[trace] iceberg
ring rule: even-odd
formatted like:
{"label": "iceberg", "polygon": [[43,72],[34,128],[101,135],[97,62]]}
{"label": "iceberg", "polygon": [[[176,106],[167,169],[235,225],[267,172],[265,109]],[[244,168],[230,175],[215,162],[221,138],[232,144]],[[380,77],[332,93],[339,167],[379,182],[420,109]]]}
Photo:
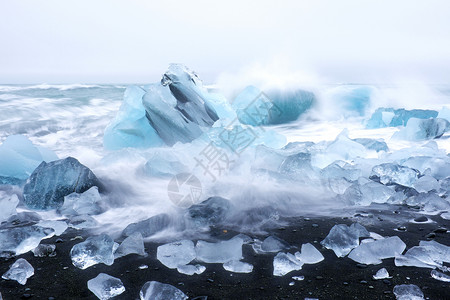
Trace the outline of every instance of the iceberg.
{"label": "iceberg", "polygon": [[161,263],[167,267],[172,269],[181,266],[186,265],[196,258],[196,253],[193,241],[187,240],[182,240],[180,241],[174,242],[167,244],[162,245],[157,247],[157,258]]}
{"label": "iceberg", "polygon": [[207,263],[225,263],[229,261],[239,261],[242,257],[242,246],[244,243],[243,239],[237,236],[226,241],[222,241],[215,243],[210,243],[205,241],[199,240],[196,245],[195,249],[197,256],[197,260]]}
{"label": "iceberg", "polygon": [[276,276],[283,276],[292,271],[297,270],[301,270],[304,263],[296,258],[295,256],[289,253],[285,253],[281,252],[274,257],[273,264],[274,272],[273,270],[273,275]]}
{"label": "iceberg", "polygon": [[117,244],[112,240],[112,238],[105,234],[97,236],[92,236],[88,238],[83,242],[77,244],[73,246],[70,252],[71,259],[74,266],[81,269],[85,269],[89,267],[99,263],[103,263],[109,266],[113,264],[114,260],[114,252],[117,248]]}
{"label": "iceberg", "polygon": [[407,167],[392,163],[384,163],[373,167],[372,171],[371,178],[377,178],[382,184],[387,185],[397,184],[402,185],[408,187],[413,187],[414,182],[418,179],[419,175],[419,171]]}
{"label": "iceberg", "polygon": [[446,107],[444,106],[439,112],[437,116],[437,118],[445,119],[450,122],[450,107]]}
{"label": "iceberg", "polygon": [[255,126],[265,125],[282,124],[297,120],[299,116],[309,109],[316,101],[315,95],[311,92],[302,90],[284,91],[274,89],[270,90],[265,93],[253,86],[247,86],[242,92],[237,95],[232,104],[233,108],[236,112],[239,121],[243,124]]}
{"label": "iceberg", "polygon": [[98,276],[92,279],[87,282],[88,289],[98,298],[102,300],[106,300],[112,298],[121,294],[126,290],[123,284],[120,279],[116,278],[104,273],[100,273]]}
{"label": "iceberg", "polygon": [[396,285],[393,290],[394,295],[395,295],[397,300],[422,300],[424,299],[424,295],[420,288],[418,286],[411,284],[404,284],[400,285]]}
{"label": "iceberg", "polygon": [[337,257],[342,257],[347,255],[351,250],[359,245],[359,238],[364,237],[370,237],[370,233],[361,225],[357,223],[354,223],[350,226],[343,224],[336,225],[332,227],[329,233],[326,237],[321,243],[324,247],[328,249],[333,250]]}
{"label": "iceberg", "polygon": [[231,208],[231,202],[225,198],[214,196],[216,197],[211,197],[204,201],[198,204],[192,205],[188,210],[189,216],[193,222],[197,225],[203,226],[216,225],[221,223],[225,219]]}
{"label": "iceberg", "polygon": [[69,157],[64,159],[55,161],[49,163],[43,162],[34,170],[24,187],[23,195],[25,204],[30,208],[34,209],[47,210],[60,207],[63,203],[64,197],[74,192],[82,193],[94,186],[103,187],[103,186],[91,170],[72,157]]}
{"label": "iceberg", "polygon": [[62,206],[58,210],[61,214],[68,215],[93,215],[100,214],[103,210],[100,204],[102,199],[98,191],[98,186],[94,186],[82,193],[78,193],[74,192],[64,197],[64,201]]}
{"label": "iceberg", "polygon": [[34,269],[30,263],[26,260],[22,258],[20,258],[14,262],[6,273],[2,275],[2,278],[8,280],[15,280],[22,285],[26,285],[27,279],[34,275]]}
{"label": "iceberg", "polygon": [[411,118],[405,127],[393,135],[393,138],[408,140],[413,141],[418,141],[439,138],[450,129],[450,122],[445,119],[436,118],[424,119]]}
{"label": "iceberg", "polygon": [[147,281],[143,286],[140,291],[140,300],[168,300],[166,299],[175,300],[184,300],[189,299],[182,291],[171,285],[162,283],[155,281]]}
{"label": "iceberg", "polygon": [[122,242],[114,253],[114,255],[115,259],[131,254],[135,254],[143,256],[147,255],[145,251],[144,245],[144,241],[142,235],[138,232],[136,232],[123,240]]}
{"label": "iceberg", "polygon": [[406,126],[408,120],[412,118],[423,119],[435,118],[438,116],[438,112],[433,110],[422,110],[418,109],[410,110],[403,109],[383,108],[378,108],[372,115],[370,119],[367,121],[366,128],[372,129],[376,128],[393,127],[402,126]]}
{"label": "iceberg", "polygon": [[378,240],[372,242],[364,243],[353,249],[348,256],[351,259],[359,263],[364,264],[378,264],[382,263],[382,259],[390,258],[395,257],[402,254],[406,247],[406,245],[398,236],[390,237]]}
{"label": "iceberg", "polygon": [[331,89],[326,92],[325,97],[329,99],[329,102],[335,105],[339,108],[344,110],[343,115],[347,117],[348,116],[362,116],[365,114],[371,103],[371,99],[374,95],[376,93],[376,89],[374,87],[361,85],[341,85],[343,86],[338,86]]}
{"label": "iceberg", "polygon": [[25,181],[35,169],[42,161],[50,162],[58,159],[57,155],[53,152],[45,148],[34,145],[29,139],[21,135],[11,135],[6,138],[0,146],[0,184],[16,184]]}
{"label": "iceberg", "polygon": [[145,238],[153,235],[167,228],[170,224],[170,217],[166,214],[158,214],[147,219],[136,223],[132,223],[127,226],[123,231],[123,235],[128,236],[138,232]]}

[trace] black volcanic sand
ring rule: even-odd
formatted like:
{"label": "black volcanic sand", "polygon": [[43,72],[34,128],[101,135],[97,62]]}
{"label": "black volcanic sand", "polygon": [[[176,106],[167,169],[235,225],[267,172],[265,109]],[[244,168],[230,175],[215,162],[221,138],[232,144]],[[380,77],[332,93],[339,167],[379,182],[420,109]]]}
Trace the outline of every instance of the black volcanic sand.
{"label": "black volcanic sand", "polygon": [[[24,286],[12,281],[1,279],[0,290],[4,299],[98,299],[87,289],[87,281],[102,272],[121,279],[126,289],[125,293],[113,299],[139,299],[139,291],[146,281],[157,281],[170,284],[180,289],[191,298],[208,295],[208,299],[304,299],[305,297],[323,299],[394,299],[393,286],[401,284],[414,284],[419,286],[427,299],[450,299],[450,284],[433,279],[430,275],[430,269],[411,267],[395,267],[393,258],[383,260],[382,265],[359,265],[348,258],[337,258],[333,251],[322,248],[319,242],[325,238],[332,226],[339,224],[350,224],[357,221],[369,230],[385,236],[399,236],[407,245],[407,249],[418,244],[420,240],[433,239],[445,245],[450,245],[449,233],[441,229],[434,233],[435,237],[425,237],[439,228],[449,228],[450,221],[437,216],[427,216],[436,222],[416,224],[408,221],[411,215],[418,216],[412,209],[400,206],[390,206],[388,210],[382,211],[374,207],[368,208],[363,212],[352,212],[350,217],[335,217],[331,218],[307,216],[287,219],[290,225],[271,230],[269,234],[275,235],[298,247],[303,243],[310,242],[318,248],[326,259],[317,264],[303,266],[302,270],[292,272],[282,277],[272,276],[274,254],[255,255],[250,245],[243,245],[244,261],[254,265],[253,273],[246,274],[232,273],[224,270],[221,264],[204,264],[207,270],[199,275],[188,276],[167,268],[156,259],[156,249],[160,243],[146,243],[147,257],[129,255],[116,260],[112,266],[98,264],[85,270],[80,270],[72,265],[69,254],[70,250],[74,244],[79,243],[81,239],[71,240],[77,236],[87,237],[89,233],[69,230],[62,236],[44,240],[44,243],[56,243],[57,257],[35,258],[31,252],[20,256],[30,262],[35,269],[35,273]],[[238,233],[226,228],[215,228],[211,230],[212,238],[226,240]],[[384,266],[393,278],[385,280],[374,280],[371,276]],[[8,259],[0,258],[0,274],[5,273],[16,258]],[[292,276],[305,276],[303,281],[293,281]],[[148,265],[148,269],[138,269],[142,265]],[[263,239],[268,235],[251,237]],[[291,249],[293,254],[298,249]],[[292,287],[289,282],[296,282]]]}

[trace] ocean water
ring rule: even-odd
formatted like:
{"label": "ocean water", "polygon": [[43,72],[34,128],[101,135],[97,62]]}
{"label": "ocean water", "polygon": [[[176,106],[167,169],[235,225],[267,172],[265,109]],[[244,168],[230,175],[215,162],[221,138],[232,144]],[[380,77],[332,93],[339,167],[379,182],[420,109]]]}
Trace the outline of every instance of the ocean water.
{"label": "ocean water", "polygon": [[[104,231],[116,234],[129,224],[159,213],[168,213],[172,215],[183,215],[183,208],[174,204],[168,194],[168,186],[171,178],[166,176],[148,176],[144,168],[149,157],[156,155],[173,155],[178,160],[193,168],[192,160],[201,149],[201,145],[179,145],[173,148],[139,150],[130,148],[117,151],[106,151],[103,146],[103,133],[106,127],[115,116],[121,104],[126,85],[86,85],[82,84],[56,85],[37,85],[0,85],[0,143],[9,135],[20,134],[27,136],[34,144],[50,148],[61,158],[72,156],[93,170],[95,174],[111,186],[111,192],[105,196],[109,206],[106,212],[95,217]],[[377,92],[363,115],[347,115],[338,102],[333,104],[327,96],[335,86],[321,86],[314,89],[319,104],[295,122],[265,128],[285,136],[287,142],[316,142],[333,141],[342,130],[347,129],[351,138],[383,138],[392,152],[424,145],[428,141],[416,142],[392,139],[392,135],[400,129],[393,127],[369,130],[365,128],[365,122],[377,107],[441,109],[445,105],[450,104],[450,88],[446,86],[414,86],[404,87],[382,86],[376,88]],[[344,205],[334,199],[334,195],[310,183],[282,184],[254,171],[253,152],[249,151],[238,159],[238,163],[223,176],[214,181],[200,178],[202,187],[202,200],[210,196],[220,196],[231,199],[237,209],[242,211],[269,206],[281,211],[297,214],[302,213],[332,215]],[[450,149],[448,134],[442,138],[435,140],[439,148],[448,153]],[[366,159],[381,160],[380,154],[374,151],[366,153]],[[55,212],[40,212],[45,218],[56,219],[61,218]]]}

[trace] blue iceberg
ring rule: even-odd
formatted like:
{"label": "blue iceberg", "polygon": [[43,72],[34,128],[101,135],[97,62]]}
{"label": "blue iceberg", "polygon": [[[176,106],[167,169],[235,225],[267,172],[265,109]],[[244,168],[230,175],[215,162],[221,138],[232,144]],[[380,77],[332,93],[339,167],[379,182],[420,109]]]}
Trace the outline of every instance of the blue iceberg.
{"label": "blue iceberg", "polygon": [[363,116],[367,110],[371,103],[371,99],[376,91],[374,87],[361,85],[347,85],[343,86],[339,86],[332,89],[327,92],[327,96],[332,104],[337,106],[345,111],[344,116],[351,116],[356,115]]}
{"label": "blue iceberg", "polygon": [[70,157],[64,159],[55,161],[49,163],[43,162],[34,170],[24,187],[23,195],[25,204],[30,208],[35,209],[46,210],[60,207],[64,201],[64,197],[74,192],[78,193],[82,193],[94,186],[102,188],[103,186],[92,171],[88,168],[80,163],[77,159]]}
{"label": "blue iceberg", "polygon": [[21,135],[11,135],[6,138],[0,146],[0,184],[17,184],[26,180],[37,166],[43,161],[50,162],[58,159],[57,155],[53,152],[45,148],[34,145],[29,139]]}
{"label": "blue iceberg", "polygon": [[382,108],[378,108],[367,122],[366,127],[370,129],[379,128],[390,127],[405,126],[411,118],[425,119],[432,118],[436,118],[439,112],[432,110],[424,110],[418,109],[408,110],[404,109]]}
{"label": "blue iceberg", "polygon": [[232,105],[236,112],[238,118],[241,123],[254,126],[280,124],[294,121],[314,104],[316,100],[315,96],[312,92],[301,90],[288,91],[274,90],[270,90],[265,93],[253,86],[247,86],[235,99]]}
{"label": "blue iceberg", "polygon": [[439,138],[447,132],[450,128],[450,122],[445,119],[438,118],[422,119],[415,118],[411,118],[408,122],[405,128],[394,134],[394,138],[416,141],[431,139]]}

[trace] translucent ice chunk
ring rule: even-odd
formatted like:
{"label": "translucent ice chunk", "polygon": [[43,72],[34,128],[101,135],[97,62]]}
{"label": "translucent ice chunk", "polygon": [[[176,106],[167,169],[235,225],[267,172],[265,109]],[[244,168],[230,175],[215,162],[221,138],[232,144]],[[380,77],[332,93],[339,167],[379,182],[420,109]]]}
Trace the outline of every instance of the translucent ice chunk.
{"label": "translucent ice chunk", "polygon": [[123,284],[120,279],[116,278],[104,273],[100,273],[98,276],[92,279],[87,282],[88,289],[93,293],[100,299],[105,300],[109,299],[121,294],[126,290]]}
{"label": "translucent ice chunk", "polygon": [[394,257],[402,254],[406,247],[406,245],[398,236],[395,236],[371,242],[362,244],[351,251],[348,257],[353,260],[359,263],[366,264],[378,264],[382,262],[382,259]]}
{"label": "translucent ice chunk", "polygon": [[153,216],[148,219],[135,223],[130,224],[124,229],[123,233],[125,236],[129,236],[137,232],[141,233],[144,238],[151,236],[167,228],[170,224],[170,217],[166,214],[159,214],[154,216]]}
{"label": "translucent ice chunk", "polygon": [[59,236],[65,232],[68,227],[67,223],[64,221],[43,220],[42,220],[35,225],[40,226],[46,228],[51,228],[54,230],[54,234],[57,236]]}
{"label": "translucent ice chunk", "polygon": [[405,128],[402,129],[394,134],[393,138],[404,139],[406,140],[417,141],[438,138],[440,138],[445,132],[449,130],[450,126],[450,122],[445,119],[436,118],[424,119],[411,118],[408,122]]}
{"label": "translucent ice chunk", "polygon": [[193,241],[187,240],[182,240],[180,241],[174,242],[167,244],[162,245],[157,248],[157,259],[164,265],[169,268],[176,268],[179,266],[186,265],[196,258],[196,253]]}
{"label": "translucent ice chunk", "polygon": [[373,275],[373,278],[376,280],[384,279],[388,278],[392,278],[389,275],[388,271],[384,268],[380,268],[382,269],[379,269],[375,275]]}
{"label": "translucent ice chunk", "polygon": [[421,155],[419,156],[407,157],[405,163],[401,164],[410,168],[415,169],[419,171],[423,174],[434,177],[436,179],[440,180],[450,176],[450,157],[446,156],[437,157]]}
{"label": "translucent ice chunk", "polygon": [[203,273],[206,269],[207,268],[203,266],[198,264],[196,265],[181,265],[177,267],[177,271],[180,273],[187,275],[199,274]]}
{"label": "translucent ice chunk", "polygon": [[143,286],[140,291],[140,300],[184,300],[189,298],[180,290],[171,285],[162,283],[155,281],[147,281]]}
{"label": "translucent ice chunk", "polygon": [[345,190],[344,194],[339,197],[344,200],[344,201],[351,204],[362,205],[369,205],[372,203],[386,203],[390,198],[396,194],[394,190],[386,186],[376,182],[371,181],[360,186],[357,182],[353,184]]}
{"label": "translucent ice chunk", "polygon": [[49,256],[47,257],[52,257],[56,256],[56,254],[55,249],[56,251],[56,246],[52,244],[39,244],[36,248],[32,250],[33,253],[35,257],[44,257]]}
{"label": "translucent ice chunk", "polygon": [[413,187],[414,182],[418,179],[419,172],[416,170],[407,167],[392,163],[385,163],[373,167],[372,172],[372,176],[378,177],[381,183],[389,185],[394,183],[409,187]]}
{"label": "translucent ice chunk", "polygon": [[64,201],[63,205],[59,209],[60,213],[66,215],[93,215],[101,213],[102,209],[100,205],[102,199],[98,191],[98,186],[94,186],[82,193],[72,193],[64,197]]}
{"label": "translucent ice chunk", "polygon": [[305,243],[307,244],[303,244],[301,248],[301,252],[296,252],[295,255],[296,258],[306,264],[315,264],[323,260],[324,260],[324,258],[322,254],[311,244],[309,243]]}
{"label": "translucent ice chunk", "polygon": [[4,221],[8,220],[8,218],[16,213],[16,208],[19,202],[19,200],[16,194],[8,195],[6,192],[0,191],[0,208],[1,206],[0,215],[0,223],[4,222]]}
{"label": "translucent ice chunk", "polygon": [[450,282],[450,276],[441,272],[440,272],[436,270],[432,270],[430,276],[431,274],[431,277],[437,280],[445,282]]}
{"label": "translucent ice chunk", "polygon": [[269,236],[262,242],[261,247],[261,251],[266,252],[277,252],[290,248],[289,244],[283,240],[277,237],[273,236]]}
{"label": "translucent ice chunk", "polygon": [[450,122],[450,107],[446,107],[444,106],[439,112],[437,116],[437,118],[440,118],[445,119]]}
{"label": "translucent ice chunk", "polygon": [[34,269],[30,263],[26,260],[22,258],[20,258],[13,263],[8,271],[4,274],[3,274],[2,278],[8,280],[15,280],[22,285],[26,285],[27,279],[34,275]]}
{"label": "translucent ice chunk", "polygon": [[24,202],[30,208],[47,210],[59,207],[63,204],[64,197],[74,192],[81,193],[94,186],[103,187],[92,171],[74,158],[69,157],[64,159],[55,161],[49,163],[43,162],[34,170],[24,187]]}
{"label": "translucent ice chunk", "polygon": [[294,270],[299,270],[303,267],[303,262],[299,260],[293,255],[289,253],[285,253],[281,252],[274,257],[273,265],[274,269],[273,274],[275,276],[283,276],[288,273]]}
{"label": "translucent ice chunk", "polygon": [[386,151],[386,152],[389,150],[387,144],[382,139],[380,140],[373,139],[367,138],[358,138],[356,139],[351,139],[354,141],[362,145],[367,149],[377,151],[375,152]]}
{"label": "translucent ice chunk", "polygon": [[143,256],[147,255],[144,248],[144,241],[142,235],[138,232],[136,232],[123,240],[123,241],[114,253],[114,255],[115,259],[131,254],[135,254]]}
{"label": "translucent ice chunk", "polygon": [[360,85],[341,85],[331,89],[326,92],[325,97],[328,98],[330,103],[337,105],[337,109],[344,109],[342,115],[347,116],[351,116],[355,115],[363,116],[370,105],[371,99],[376,91],[375,87]]}
{"label": "translucent ice chunk", "polygon": [[369,128],[377,128],[390,127],[405,126],[410,118],[414,118],[423,119],[433,118],[437,117],[438,113],[432,110],[421,110],[417,109],[411,110],[400,109],[386,108],[378,108],[372,115],[368,121],[366,127]]}
{"label": "translucent ice chunk", "polygon": [[434,241],[421,241],[418,246],[410,248],[404,255],[395,257],[395,266],[413,266],[425,268],[432,268],[441,267],[444,262],[450,262],[450,247],[441,244]]}
{"label": "translucent ice chunk", "polygon": [[240,273],[251,273],[253,269],[253,265],[241,261],[231,260],[233,261],[229,261],[223,264],[224,269],[231,272]]}
{"label": "translucent ice chunk", "polygon": [[325,248],[333,250],[338,257],[342,257],[348,254],[351,250],[359,245],[359,238],[364,237],[370,237],[370,234],[364,227],[357,223],[355,223],[350,226],[343,224],[333,226],[328,235],[321,243]]}
{"label": "translucent ice chunk", "polygon": [[439,183],[434,177],[425,175],[416,180],[413,185],[415,189],[419,192],[428,192],[432,190],[439,191],[440,187]]}
{"label": "translucent ice chunk", "polygon": [[55,153],[47,149],[34,145],[27,137],[20,135],[12,135],[7,137],[0,146],[0,183],[2,183],[1,177],[7,184],[8,178],[23,180],[27,179],[33,171],[41,162],[45,161],[49,162],[58,159]]}
{"label": "translucent ice chunk", "polygon": [[103,263],[106,265],[112,265],[114,261],[114,252],[117,245],[114,242],[110,236],[104,234],[97,236],[92,236],[86,239],[86,241],[80,243],[73,246],[70,252],[71,258],[73,265],[81,269],[85,269],[91,266],[99,263]]}
{"label": "translucent ice chunk", "polygon": [[202,226],[209,225],[214,225],[218,224],[223,221],[226,217],[231,207],[230,201],[224,198],[215,196],[217,197],[211,197],[204,201],[198,204],[193,205],[188,209],[190,218],[197,224]]}
{"label": "translucent ice chunk", "polygon": [[422,300],[424,299],[424,295],[423,293],[418,286],[411,284],[405,284],[401,285],[396,285],[393,290],[397,300]]}
{"label": "translucent ice chunk", "polygon": [[208,263],[224,263],[233,260],[240,260],[242,257],[242,246],[244,242],[241,238],[235,237],[231,239],[226,241],[222,241],[215,243],[211,243],[203,241],[198,241],[195,248],[197,255],[197,260]]}
{"label": "translucent ice chunk", "polygon": [[50,228],[45,228],[35,225],[30,226],[16,227],[1,229],[0,232],[0,257],[7,257],[11,255],[19,255],[27,252],[34,249],[38,246],[42,239],[48,238],[54,235],[54,230]]}

